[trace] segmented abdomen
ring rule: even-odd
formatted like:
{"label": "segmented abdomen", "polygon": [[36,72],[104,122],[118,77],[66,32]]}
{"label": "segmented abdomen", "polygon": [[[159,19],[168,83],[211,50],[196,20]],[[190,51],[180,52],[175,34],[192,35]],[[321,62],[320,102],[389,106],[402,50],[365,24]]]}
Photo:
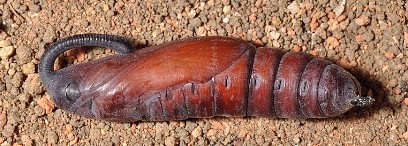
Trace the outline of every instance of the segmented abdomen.
{"label": "segmented abdomen", "polygon": [[317,97],[317,91],[319,79],[325,67],[331,63],[312,57],[304,53],[296,53],[292,52],[286,53],[269,48],[258,48],[257,50],[249,49],[238,59],[230,65],[227,69],[216,75],[210,80],[204,83],[193,82],[167,89],[160,92],[152,96],[145,101],[136,112],[138,119],[151,121],[174,120],[180,120],[190,118],[200,118],[217,116],[236,117],[250,116],[288,118],[302,118],[325,117],[320,109]]}

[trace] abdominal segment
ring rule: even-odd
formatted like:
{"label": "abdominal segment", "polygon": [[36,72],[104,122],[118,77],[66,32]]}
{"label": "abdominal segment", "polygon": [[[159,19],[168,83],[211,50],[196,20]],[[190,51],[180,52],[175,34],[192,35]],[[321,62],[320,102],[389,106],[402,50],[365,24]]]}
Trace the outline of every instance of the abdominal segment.
{"label": "abdominal segment", "polygon": [[189,118],[207,118],[216,116],[237,117],[246,117],[249,81],[249,75],[252,65],[251,57],[252,59],[254,52],[248,51],[235,61],[225,70],[211,78],[210,80],[203,83],[195,82],[191,82],[164,90],[147,98],[146,99],[135,112],[138,120],[154,121],[177,120],[181,120]]}

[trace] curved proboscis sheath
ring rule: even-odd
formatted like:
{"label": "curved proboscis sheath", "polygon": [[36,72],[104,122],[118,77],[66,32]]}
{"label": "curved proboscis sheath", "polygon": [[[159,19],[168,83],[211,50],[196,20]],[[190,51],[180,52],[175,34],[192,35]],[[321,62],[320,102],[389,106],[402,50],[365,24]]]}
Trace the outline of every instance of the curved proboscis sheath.
{"label": "curved proboscis sheath", "polygon": [[[359,82],[349,73],[340,67],[327,61],[318,58],[314,58],[307,54],[291,52],[285,53],[278,50],[262,47],[257,49],[250,43],[234,38],[217,36],[192,38],[184,39],[146,48],[130,53],[132,46],[123,38],[114,35],[96,34],[82,34],[65,38],[52,44],[42,58],[39,69],[40,77],[56,105],[63,110],[90,118],[121,122],[183,120],[189,118],[207,118],[217,116],[235,117],[252,116],[274,118],[326,118],[341,115],[355,106],[368,106],[375,100],[370,97],[362,97]],[[58,70],[53,70],[54,61],[64,51],[81,46],[96,46],[110,48],[118,52],[118,54],[79,64]]]}

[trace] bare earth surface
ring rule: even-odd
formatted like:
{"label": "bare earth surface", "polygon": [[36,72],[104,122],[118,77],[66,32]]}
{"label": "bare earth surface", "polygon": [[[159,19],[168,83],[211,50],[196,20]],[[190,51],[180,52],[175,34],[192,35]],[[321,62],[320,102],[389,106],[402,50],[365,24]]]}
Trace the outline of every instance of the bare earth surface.
{"label": "bare earth surface", "polygon": [[[297,1],[246,1],[222,0],[174,2],[123,0],[103,2],[95,0],[65,1],[42,0],[20,1],[0,0],[0,53],[1,57],[0,74],[0,145],[157,145],[315,145],[408,145],[408,100],[407,96],[408,66],[408,3],[402,0],[381,1],[365,0],[337,0]],[[114,34],[130,38],[136,46],[151,46],[181,38],[210,35],[230,36],[244,39],[258,46],[276,47],[286,51],[302,51],[334,62],[350,71],[365,86],[365,94],[375,97],[377,101],[373,106],[366,108],[357,108],[338,118],[319,120],[303,120],[244,118],[228,118],[194,119],[184,121],[119,123],[93,120],[70,114],[55,107],[44,89],[37,73],[38,64],[42,54],[51,43],[63,37],[88,32]],[[67,52],[63,59],[68,65],[96,59],[113,53],[109,49],[98,48],[86,50],[82,49]]]}

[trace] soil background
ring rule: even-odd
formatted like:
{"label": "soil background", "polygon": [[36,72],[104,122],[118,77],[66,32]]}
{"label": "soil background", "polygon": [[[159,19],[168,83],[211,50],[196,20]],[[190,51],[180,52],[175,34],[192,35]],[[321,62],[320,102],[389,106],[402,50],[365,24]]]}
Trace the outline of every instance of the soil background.
{"label": "soil background", "polygon": [[[185,0],[174,2],[148,0],[144,1],[132,0],[128,1],[66,0],[28,0],[22,1],[14,0],[0,0],[1,29],[0,34],[0,132],[0,144],[5,146],[10,145],[166,145],[408,145],[408,135],[407,127],[408,113],[407,85],[408,77],[408,5],[406,1],[400,0],[383,1],[379,0],[361,0],[273,1],[263,0],[257,1],[211,0],[207,1]],[[306,120],[247,118],[230,118],[192,119],[183,121],[119,123],[94,120],[70,114],[55,107],[40,81],[37,72],[39,61],[43,53],[51,43],[64,37],[83,33],[98,33],[115,34],[129,38],[138,48],[160,44],[182,38],[197,36],[215,35],[241,38],[259,46],[273,47],[286,51],[302,51],[331,61],[343,67],[355,75],[364,87],[364,93],[373,97],[377,100],[374,105],[366,108],[356,108],[340,117],[321,120]],[[57,61],[64,67],[113,54],[112,50],[103,48],[86,49],[81,48],[67,52]]]}

